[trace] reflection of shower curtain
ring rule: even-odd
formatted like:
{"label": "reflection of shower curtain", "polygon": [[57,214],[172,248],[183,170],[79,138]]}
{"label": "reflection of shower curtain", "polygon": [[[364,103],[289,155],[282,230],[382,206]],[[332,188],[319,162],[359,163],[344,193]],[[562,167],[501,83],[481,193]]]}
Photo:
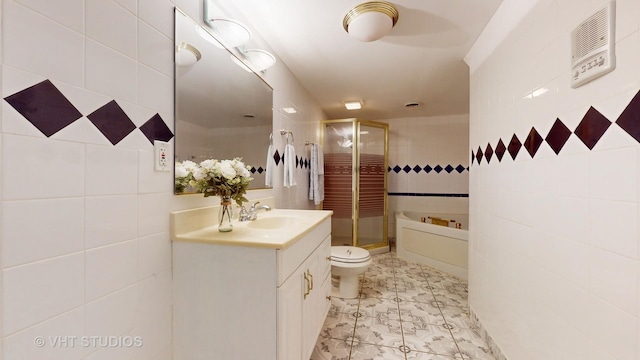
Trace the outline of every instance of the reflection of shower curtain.
{"label": "reflection of shower curtain", "polygon": [[380,216],[384,216],[384,197],[385,193],[384,186],[385,169],[384,166],[384,155],[368,154],[360,154],[360,177],[359,200],[359,218]]}
{"label": "reflection of shower curtain", "polygon": [[[324,158],[325,164],[325,196],[322,209],[333,210],[333,216],[337,218],[352,218],[352,154],[346,153],[325,154]],[[359,217],[384,216],[384,155],[360,154],[360,165],[359,212]]]}

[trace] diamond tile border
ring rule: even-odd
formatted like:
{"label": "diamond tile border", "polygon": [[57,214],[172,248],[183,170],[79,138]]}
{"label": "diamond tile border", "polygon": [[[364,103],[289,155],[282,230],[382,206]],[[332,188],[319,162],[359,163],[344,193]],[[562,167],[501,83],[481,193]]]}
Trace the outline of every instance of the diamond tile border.
{"label": "diamond tile border", "polygon": [[464,172],[469,170],[469,167],[461,164],[457,164],[449,164],[443,165],[437,164],[433,166],[428,164],[423,167],[419,165],[414,165],[413,167],[409,164],[402,166],[400,164],[392,165],[387,166],[387,172],[390,173],[400,174],[402,172],[407,173],[407,174],[412,172],[419,173],[423,172],[427,174],[431,173],[432,171],[438,173],[442,173],[443,171],[449,174],[456,172],[460,174]]}
{"label": "diamond tile border", "polygon": [[[48,79],[3,98],[8,103],[28,121],[47,137],[52,136],[83,116],[64,94],[57,89],[53,83]],[[115,100],[111,100],[91,113],[84,115],[114,146],[136,129],[135,125]],[[174,135],[160,116],[157,113],[138,129],[153,144],[153,140],[169,141]]]}
{"label": "diamond tile border", "polygon": [[545,138],[533,126],[522,143],[514,133],[506,148],[502,138],[498,140],[494,151],[491,150],[491,143],[487,145],[485,152],[478,146],[476,154],[471,149],[471,165],[480,165],[484,154],[487,164],[491,158],[491,154],[496,154],[500,163],[506,150],[514,161],[523,146],[533,159],[544,142],[558,155],[570,137],[574,135],[591,151],[613,124],[617,125],[633,138],[640,144],[640,92],[639,90],[614,123],[591,105],[581,121],[573,132],[557,117]]}

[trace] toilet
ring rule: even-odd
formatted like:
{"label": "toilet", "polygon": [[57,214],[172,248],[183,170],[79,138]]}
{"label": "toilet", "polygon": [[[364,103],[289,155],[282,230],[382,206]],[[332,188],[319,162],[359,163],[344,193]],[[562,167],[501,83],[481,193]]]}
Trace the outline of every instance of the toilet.
{"label": "toilet", "polygon": [[340,298],[350,299],[358,297],[359,291],[359,275],[364,273],[372,262],[369,252],[362,248],[351,246],[331,246],[331,253],[332,292],[332,296]]}

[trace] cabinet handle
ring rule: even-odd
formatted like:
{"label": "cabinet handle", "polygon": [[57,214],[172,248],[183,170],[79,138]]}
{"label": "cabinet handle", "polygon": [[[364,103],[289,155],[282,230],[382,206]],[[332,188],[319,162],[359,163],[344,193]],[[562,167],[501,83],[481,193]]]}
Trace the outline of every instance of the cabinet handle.
{"label": "cabinet handle", "polygon": [[309,278],[307,276],[307,272],[306,272],[304,273],[303,273],[305,281],[306,281],[306,289],[304,294],[303,299],[307,299],[306,298],[309,294],[311,290],[309,286]]}
{"label": "cabinet handle", "polygon": [[331,301],[332,297],[330,296],[326,296],[326,299],[329,301]]}
{"label": "cabinet handle", "polygon": [[313,275],[309,272],[311,271],[307,270],[309,278],[310,278],[310,287],[309,291],[313,290]]}
{"label": "cabinet handle", "polygon": [[331,256],[327,256],[326,259],[327,261],[331,261]]}

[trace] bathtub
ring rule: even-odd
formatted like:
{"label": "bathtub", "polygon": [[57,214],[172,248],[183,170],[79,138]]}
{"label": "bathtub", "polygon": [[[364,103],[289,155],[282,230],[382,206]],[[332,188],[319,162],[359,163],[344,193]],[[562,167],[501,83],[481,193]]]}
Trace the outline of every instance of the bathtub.
{"label": "bathtub", "polygon": [[[431,214],[405,211],[396,213],[396,244],[398,257],[432,267],[466,280],[468,279],[468,214]],[[448,227],[422,222],[421,218],[430,221],[429,217],[433,217],[456,220]],[[458,222],[462,228],[455,228]]]}

